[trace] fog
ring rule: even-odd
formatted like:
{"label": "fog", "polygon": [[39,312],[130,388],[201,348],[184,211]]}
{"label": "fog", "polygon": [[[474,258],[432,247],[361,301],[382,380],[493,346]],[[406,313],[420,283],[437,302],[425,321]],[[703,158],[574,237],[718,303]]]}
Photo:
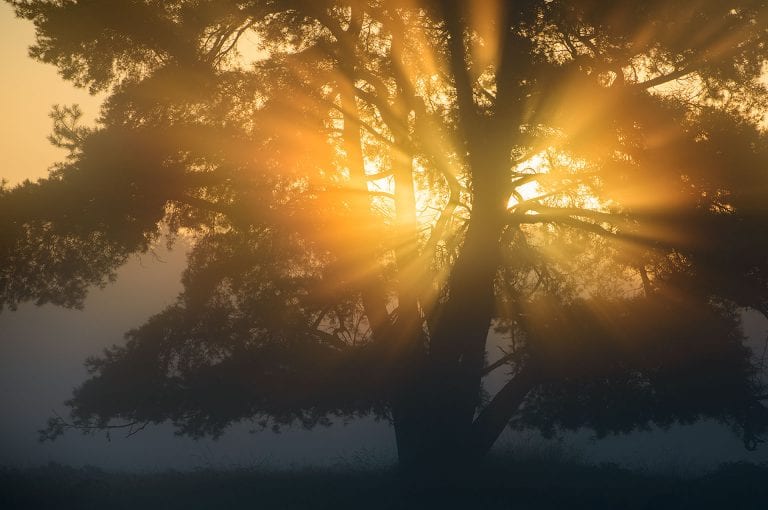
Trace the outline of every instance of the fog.
{"label": "fog", "polygon": [[[159,246],[154,254],[133,258],[119,273],[117,282],[103,289],[93,289],[82,310],[67,310],[49,305],[38,307],[31,304],[0,314],[0,408],[4,417],[0,422],[0,465],[30,466],[54,462],[78,466],[89,465],[110,469],[135,470],[190,469],[204,467],[272,466],[392,463],[395,458],[394,432],[388,423],[365,419],[308,430],[293,426],[276,435],[270,431],[253,432],[248,422],[234,426],[218,440],[177,437],[171,425],[151,426],[127,439],[124,432],[114,430],[109,441],[103,431],[86,436],[72,430],[54,442],[38,443],[37,430],[44,427],[48,418],[56,413],[66,417],[65,401],[70,397],[72,389],[87,377],[82,361],[123,340],[123,334],[173,302],[181,287],[179,279],[185,263],[186,249],[183,241],[170,252]],[[712,422],[662,431],[656,430],[597,440],[588,432],[563,435],[560,439],[547,441],[535,433],[505,431],[497,447],[514,449],[525,455],[573,456],[593,462],[611,462],[662,471],[695,472],[715,467],[725,461],[747,460],[755,462],[768,461],[766,448],[750,453],[728,429]],[[746,314],[746,326],[758,348],[766,334],[766,321],[756,314]],[[489,381],[489,389],[498,384],[502,377]]]}

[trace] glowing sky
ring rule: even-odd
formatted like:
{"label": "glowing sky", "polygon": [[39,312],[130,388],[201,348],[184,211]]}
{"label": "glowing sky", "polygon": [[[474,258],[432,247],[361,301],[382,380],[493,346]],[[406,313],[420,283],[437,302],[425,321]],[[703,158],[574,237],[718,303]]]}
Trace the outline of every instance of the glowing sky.
{"label": "glowing sky", "polygon": [[84,111],[84,120],[91,122],[97,115],[100,98],[90,96],[86,90],[78,89],[61,79],[53,66],[41,64],[27,57],[27,49],[34,40],[34,26],[30,23],[15,19],[12,8],[4,2],[0,4],[0,61],[4,65],[0,76],[0,152],[2,159],[1,177],[14,184],[28,178],[33,180],[45,176],[50,165],[63,157],[64,151],[54,147],[45,139],[51,130],[52,123],[48,116],[53,104],[80,104]]}

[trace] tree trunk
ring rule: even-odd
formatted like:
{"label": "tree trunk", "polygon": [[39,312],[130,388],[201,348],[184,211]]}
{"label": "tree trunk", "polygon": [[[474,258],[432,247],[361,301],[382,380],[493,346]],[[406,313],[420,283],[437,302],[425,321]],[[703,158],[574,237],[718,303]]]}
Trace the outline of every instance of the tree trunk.
{"label": "tree trunk", "polygon": [[498,262],[498,232],[480,215],[470,226],[461,254],[450,276],[450,295],[440,312],[430,342],[430,350],[422,360],[412,360],[394,407],[400,466],[407,477],[435,483],[460,478],[485,452],[479,452],[474,446],[483,442],[473,439],[473,424],[479,398],[486,340],[494,309],[494,279]]}
{"label": "tree trunk", "polygon": [[445,302],[434,311],[437,315],[429,343],[429,350],[422,362],[412,362],[395,406],[395,426],[398,438],[398,451],[401,467],[408,476],[434,481],[459,479],[487,453],[532,386],[528,371],[511,381],[489,407],[476,418],[480,400],[487,337],[495,309],[495,277],[501,261],[500,238],[505,224],[506,202],[504,179],[509,162],[508,153],[477,150],[477,155],[470,158],[470,167],[478,171],[473,172],[473,210],[461,251],[447,282],[449,294]]}
{"label": "tree trunk", "polygon": [[395,427],[397,438],[399,467],[404,480],[421,486],[432,485],[459,484],[475,471],[527,396],[537,383],[536,374],[529,368],[524,368],[517,373],[478,415],[467,423],[451,406],[446,406],[447,398],[436,398],[427,388],[410,394],[410,398],[400,402],[395,415]]}

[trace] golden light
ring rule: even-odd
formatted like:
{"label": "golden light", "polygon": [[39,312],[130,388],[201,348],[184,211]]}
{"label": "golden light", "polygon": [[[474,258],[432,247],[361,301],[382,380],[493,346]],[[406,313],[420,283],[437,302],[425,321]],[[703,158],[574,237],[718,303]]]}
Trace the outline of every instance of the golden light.
{"label": "golden light", "polygon": [[544,154],[542,153],[534,156],[517,166],[513,173],[520,180],[525,181],[515,187],[508,201],[507,207],[510,209],[522,203],[539,197],[542,193],[540,185],[536,177],[537,175],[547,173],[548,167]]}

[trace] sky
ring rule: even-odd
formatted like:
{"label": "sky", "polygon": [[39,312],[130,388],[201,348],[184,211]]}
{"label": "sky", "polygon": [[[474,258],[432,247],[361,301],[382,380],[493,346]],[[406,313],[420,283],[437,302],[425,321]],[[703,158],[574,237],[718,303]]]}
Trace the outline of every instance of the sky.
{"label": "sky", "polygon": [[100,98],[90,96],[86,90],[78,89],[59,78],[54,67],[36,62],[27,56],[27,49],[34,40],[34,29],[31,23],[15,19],[12,8],[3,1],[0,5],[0,59],[4,67],[0,80],[0,111],[2,115],[0,125],[0,152],[3,156],[1,176],[12,184],[28,179],[34,179],[46,176],[48,167],[64,155],[64,151],[47,143],[46,136],[50,133],[52,124],[48,116],[53,104],[81,104],[87,120],[92,121],[97,115]]}
{"label": "sky", "polygon": [[[234,427],[218,440],[193,440],[175,436],[170,426],[151,427],[127,439],[115,433],[108,442],[102,433],[86,437],[72,431],[53,443],[38,443],[37,432],[55,412],[66,416],[64,402],[86,375],[83,363],[86,357],[99,354],[105,347],[123,342],[123,334],[173,302],[181,288],[180,276],[185,264],[186,246],[182,243],[170,251],[159,245],[156,256],[135,257],[119,272],[117,282],[104,289],[93,289],[82,310],[68,310],[51,306],[22,305],[17,311],[0,311],[0,465],[31,466],[51,462],[126,470],[142,470],[273,465],[329,465],[338,463],[389,462],[395,458],[394,434],[388,423],[360,420],[310,431],[294,428],[275,435],[269,431],[251,435],[247,424]],[[0,176],[12,184],[45,176],[47,167],[65,155],[46,141],[51,125],[48,115],[53,104],[80,104],[89,123],[97,117],[100,99],[61,80],[53,67],[34,62],[27,55],[27,48],[33,41],[33,28],[28,22],[15,19],[10,7],[0,3],[0,54],[5,70],[0,76]],[[677,472],[711,468],[725,461],[748,460],[756,462],[768,462],[768,447],[755,453],[745,452],[741,442],[718,424],[706,423],[694,426],[644,432],[625,437],[594,440],[589,432],[565,435],[560,441],[546,441],[532,433],[504,432],[500,444],[534,454],[572,455],[597,462],[612,462]],[[767,321],[753,314],[747,317],[747,330],[755,342],[766,337]]]}

